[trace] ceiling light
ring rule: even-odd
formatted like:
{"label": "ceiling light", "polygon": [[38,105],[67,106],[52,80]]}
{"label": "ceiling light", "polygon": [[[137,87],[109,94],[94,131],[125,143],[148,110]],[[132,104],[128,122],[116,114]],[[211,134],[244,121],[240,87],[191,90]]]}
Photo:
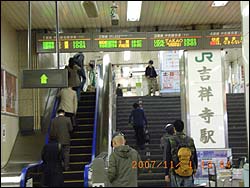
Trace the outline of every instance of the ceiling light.
{"label": "ceiling light", "polygon": [[249,4],[243,9],[242,14],[242,15],[246,17],[249,16]]}
{"label": "ceiling light", "polygon": [[19,183],[21,179],[20,180],[21,176],[14,176],[12,177],[1,177],[1,183]]}
{"label": "ceiling light", "polygon": [[81,5],[84,9],[86,13],[89,18],[94,18],[98,17],[99,13],[99,12],[96,1],[81,1]]}
{"label": "ceiling light", "polygon": [[227,1],[215,1],[212,3],[212,7],[214,7],[227,6],[225,5],[229,2]]}
{"label": "ceiling light", "polygon": [[140,16],[141,12],[142,1],[127,1],[127,21],[138,21],[140,20]]}

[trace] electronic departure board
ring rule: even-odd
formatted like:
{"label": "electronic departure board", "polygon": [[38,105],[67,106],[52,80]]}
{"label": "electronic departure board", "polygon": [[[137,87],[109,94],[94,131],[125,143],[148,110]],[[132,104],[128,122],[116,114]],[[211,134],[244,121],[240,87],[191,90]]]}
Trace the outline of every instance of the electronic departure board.
{"label": "electronic departure board", "polygon": [[205,50],[207,48],[237,48],[241,47],[242,43],[242,34],[240,30],[211,30],[204,32],[204,46]]}
{"label": "electronic departure board", "polygon": [[[72,33],[63,34],[65,33],[61,34],[59,34],[59,52],[76,52],[87,51],[91,51],[92,48],[91,35],[92,34]],[[46,52],[56,53],[56,35],[54,34],[37,34],[37,53]]]}
{"label": "electronic departure board", "polygon": [[124,51],[128,50],[137,51],[142,51],[147,50],[147,42],[146,33],[141,32],[139,33],[116,33],[118,34],[110,33],[94,33],[93,36],[93,45],[94,51]]}
{"label": "electronic departure board", "polygon": [[184,49],[182,50],[189,49],[197,49],[202,48],[202,32],[192,31],[174,31],[170,31],[168,32],[159,32],[147,33],[148,43],[148,49],[151,50],[179,50]]}

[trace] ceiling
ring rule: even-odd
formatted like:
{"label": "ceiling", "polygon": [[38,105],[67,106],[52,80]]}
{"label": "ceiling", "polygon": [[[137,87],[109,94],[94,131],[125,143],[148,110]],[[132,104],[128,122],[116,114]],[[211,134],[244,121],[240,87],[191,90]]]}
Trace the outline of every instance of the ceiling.
{"label": "ceiling", "polygon": [[[193,25],[193,29],[200,25],[226,25],[230,28],[237,27],[241,27],[241,20],[240,1],[231,1],[224,7],[215,8],[211,7],[212,1],[143,1],[142,6],[141,19],[137,22],[126,22],[127,1],[115,1],[118,6],[119,24],[118,26],[111,26],[110,8],[112,5],[112,1],[97,1],[97,5],[99,10],[99,16],[96,18],[88,18],[85,11],[81,5],[80,1],[58,1],[59,13],[59,29],[65,29],[84,28],[84,29],[117,28],[138,28],[136,27],[145,28],[153,28],[158,26],[159,30],[164,30],[164,28],[182,28],[189,27]],[[56,24],[55,1],[31,1],[32,11],[32,29],[44,29],[55,30]],[[28,1],[1,1],[1,19],[4,18],[17,30],[27,30],[28,26]]]}

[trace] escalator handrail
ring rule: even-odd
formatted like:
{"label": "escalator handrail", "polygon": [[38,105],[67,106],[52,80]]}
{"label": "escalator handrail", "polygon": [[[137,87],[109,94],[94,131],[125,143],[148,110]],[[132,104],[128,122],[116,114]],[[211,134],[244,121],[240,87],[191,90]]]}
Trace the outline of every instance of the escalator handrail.
{"label": "escalator handrail", "polygon": [[[23,168],[21,172],[20,185],[20,187],[26,187],[26,178],[28,170],[32,168],[38,167],[43,164],[43,160],[40,160],[38,163],[30,164],[26,167]],[[45,140],[45,144],[47,144],[48,143],[50,128],[52,120],[53,119],[55,118],[56,114],[56,113],[58,106],[59,101],[57,97],[56,97],[53,107],[52,113],[51,114],[49,126],[48,125],[48,130],[46,134]],[[59,90],[58,89],[56,93],[58,93]],[[46,100],[49,100],[49,96],[48,99]],[[49,94],[50,96],[50,91]]]}
{"label": "escalator handrail", "polygon": [[[56,117],[56,114],[59,103],[59,98],[58,100],[57,96],[54,104],[53,109],[51,114],[50,123],[48,127],[48,131],[47,131],[45,140],[45,144],[48,144],[50,129],[52,120]],[[57,92],[58,94],[58,91]]]}
{"label": "escalator handrail", "polygon": [[[84,170],[84,187],[88,187],[88,171],[91,164],[95,158],[96,152],[96,137],[97,129],[98,117],[98,113],[99,97],[99,83],[97,82],[96,90],[96,94],[95,111],[94,124],[93,133],[92,148],[91,161],[90,163],[85,165]],[[97,69],[98,76],[97,80],[99,80],[100,72],[101,65],[100,67],[100,65],[96,65]]]}
{"label": "escalator handrail", "polygon": [[[94,159],[96,154],[96,136],[97,128],[98,116],[98,112],[99,96],[99,87],[97,87],[96,90],[96,96],[95,111],[94,124],[93,137],[92,144],[92,148],[91,163]],[[100,70],[99,72],[100,67],[101,66],[97,65],[98,74],[99,76]]]}

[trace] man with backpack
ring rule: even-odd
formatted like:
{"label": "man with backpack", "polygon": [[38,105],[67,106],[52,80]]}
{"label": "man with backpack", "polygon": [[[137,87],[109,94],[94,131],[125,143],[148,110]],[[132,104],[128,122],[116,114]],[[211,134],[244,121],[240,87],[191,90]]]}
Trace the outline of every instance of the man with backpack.
{"label": "man with backpack", "polygon": [[165,144],[164,149],[164,160],[166,161],[168,169],[167,167],[165,170],[165,181],[167,182],[171,181],[171,187],[193,187],[194,185],[194,181],[193,176],[196,172],[198,164],[196,150],[193,139],[183,133],[184,125],[183,121],[179,120],[174,121],[174,126],[176,134],[168,139]]}
{"label": "man with backpack", "polygon": [[79,69],[78,74],[80,78],[81,82],[79,90],[83,92],[83,89],[86,82],[86,76],[84,66],[84,54],[83,54],[80,52],[76,54],[73,56],[75,63],[80,67],[80,71]]}

